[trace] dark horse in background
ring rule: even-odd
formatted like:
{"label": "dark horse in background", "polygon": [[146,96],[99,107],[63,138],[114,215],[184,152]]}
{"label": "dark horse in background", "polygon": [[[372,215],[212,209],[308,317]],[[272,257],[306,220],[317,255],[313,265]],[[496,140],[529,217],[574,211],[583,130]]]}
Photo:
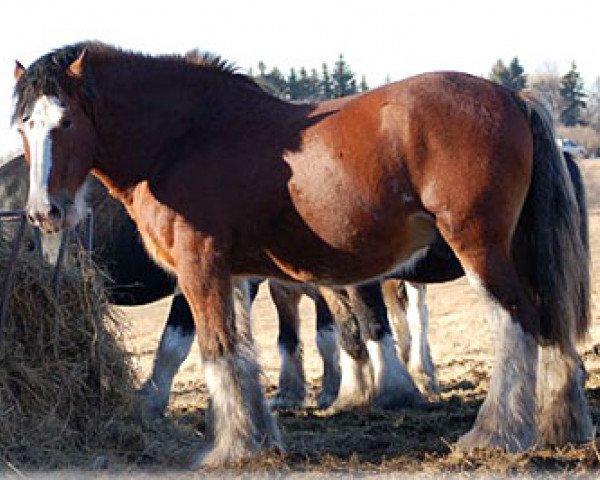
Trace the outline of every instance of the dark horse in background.
{"label": "dark horse in background", "polygon": [[444,72],[421,75],[359,95],[317,104],[291,104],[266,94],[255,83],[212,58],[201,62],[178,57],[152,57],[126,52],[96,42],[65,47],[40,58],[26,70],[18,63],[14,120],[23,138],[25,154],[31,166],[28,218],[48,233],[77,223],[85,205],[84,180],[91,171],[127,209],[154,261],[174,273],[193,313],[210,400],[209,446],[198,460],[206,465],[234,461],[280,443],[279,431],[266,403],[249,327],[249,296],[242,278],[251,275],[330,285],[358,284],[406,269],[442,240],[454,253],[471,284],[490,304],[495,356],[489,390],[472,429],[458,440],[461,448],[498,447],[515,452],[535,445],[590,441],[594,430],[583,387],[583,375],[574,341],[589,329],[589,259],[581,234],[581,219],[576,197],[546,113],[540,106],[488,81],[460,73]]}
{"label": "dark horse in background", "polygon": [[[407,286],[413,305],[407,308],[408,299],[402,299],[403,289],[392,282],[382,292],[378,283],[347,289],[343,295],[352,306],[351,310],[339,309],[338,296],[328,295],[333,308],[339,311],[337,329],[329,306],[316,288],[299,284],[285,284],[270,281],[269,289],[277,310],[280,328],[279,343],[282,361],[278,392],[271,402],[272,408],[300,408],[304,404],[306,393],[299,329],[298,303],[302,294],[308,294],[315,302],[317,322],[316,343],[324,363],[323,386],[317,400],[318,407],[338,411],[374,404],[384,408],[406,406],[407,400],[400,384],[403,368],[398,366],[398,358],[393,351],[393,342],[385,304],[390,308],[395,332],[402,338],[400,355],[406,360],[418,386],[425,394],[437,391],[426,335],[427,317],[423,312],[424,292],[422,286]],[[94,260],[105,269],[111,281],[109,292],[111,302],[117,305],[142,305],[175,293],[150,376],[141,389],[143,416],[149,418],[160,416],[166,409],[174,376],[189,352],[194,334],[194,324],[191,312],[183,294],[176,288],[174,276],[168,274],[151,260],[140,241],[136,227],[120,203],[108,195],[106,188],[91,176],[87,181],[87,202],[94,210],[93,236],[95,247],[93,254]],[[29,170],[22,155],[0,166],[0,210],[23,209],[29,189]],[[42,238],[43,251],[50,260],[57,255],[61,234],[43,233]],[[453,266],[440,260],[436,275],[447,275]],[[251,299],[255,298],[260,280],[251,280]],[[381,349],[386,355],[373,365],[370,357],[378,354]],[[338,343],[341,344],[342,368],[340,373]]]}

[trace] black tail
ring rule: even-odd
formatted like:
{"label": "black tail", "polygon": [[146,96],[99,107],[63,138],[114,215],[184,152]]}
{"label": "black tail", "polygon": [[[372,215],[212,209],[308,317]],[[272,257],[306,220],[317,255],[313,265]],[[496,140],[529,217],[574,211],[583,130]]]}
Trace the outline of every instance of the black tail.
{"label": "black tail", "polygon": [[565,340],[584,336],[590,325],[590,299],[589,246],[585,192],[579,169],[572,161],[570,168],[557,147],[551,121],[546,111],[538,104],[529,99],[525,101],[533,135],[534,155],[532,181],[515,236],[513,250],[518,262],[522,265],[540,314],[540,331],[543,341],[562,345]]}

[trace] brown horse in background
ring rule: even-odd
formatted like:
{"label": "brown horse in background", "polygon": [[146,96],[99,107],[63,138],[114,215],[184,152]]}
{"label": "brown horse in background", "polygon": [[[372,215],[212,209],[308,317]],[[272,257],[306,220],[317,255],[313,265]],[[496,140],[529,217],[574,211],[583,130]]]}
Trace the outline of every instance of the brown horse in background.
{"label": "brown horse in background", "polygon": [[549,123],[539,107],[484,79],[448,72],[421,75],[356,96],[317,104],[293,104],[274,98],[218,59],[143,56],[93,42],[61,48],[42,57],[26,70],[18,63],[15,118],[32,169],[28,208],[29,220],[50,232],[76,223],[86,196],[80,185],[91,170],[124,205],[136,224],[152,257],[175,275],[195,318],[207,387],[211,397],[210,446],[198,461],[220,465],[280,444],[278,429],[270,414],[259,381],[260,372],[247,325],[248,303],[243,288],[233,288],[235,278],[251,275],[331,285],[347,285],[382,277],[421,262],[432,245],[447,242],[473,285],[490,303],[496,357],[488,394],[471,431],[459,439],[461,447],[500,447],[514,452],[538,444],[589,441],[594,432],[583,389],[583,375],[573,342],[589,325],[589,265],[580,233],[580,217],[572,186]]}

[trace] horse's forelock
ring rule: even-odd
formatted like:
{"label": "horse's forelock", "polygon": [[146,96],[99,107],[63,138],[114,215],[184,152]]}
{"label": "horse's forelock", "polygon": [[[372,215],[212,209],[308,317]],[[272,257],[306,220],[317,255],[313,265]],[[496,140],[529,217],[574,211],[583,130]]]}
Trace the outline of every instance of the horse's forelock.
{"label": "horse's forelock", "polygon": [[43,95],[52,96],[57,96],[60,83],[67,69],[71,63],[77,59],[82,49],[87,47],[87,43],[83,43],[64,47],[53,51],[41,57],[26,69],[25,73],[17,82],[15,87],[14,94],[16,101],[15,109],[11,121],[13,124],[18,120],[25,116],[29,115],[36,100]]}

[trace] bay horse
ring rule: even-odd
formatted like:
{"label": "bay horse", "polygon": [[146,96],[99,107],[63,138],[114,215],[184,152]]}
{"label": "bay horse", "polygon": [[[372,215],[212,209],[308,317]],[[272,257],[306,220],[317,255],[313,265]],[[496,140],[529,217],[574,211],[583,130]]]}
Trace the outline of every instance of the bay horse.
{"label": "bay horse", "polygon": [[292,104],[265,93],[248,77],[236,73],[222,60],[209,56],[202,64],[174,56],[153,57],[124,51],[99,43],[88,42],[64,47],[40,57],[28,69],[16,64],[16,103],[13,121],[22,135],[25,153],[32,166],[27,210],[30,221],[46,231],[56,231],[76,223],[86,191],[80,187],[91,171],[128,210],[154,260],[174,275],[192,310],[211,404],[208,429],[210,445],[198,458],[198,464],[215,465],[234,461],[281,444],[278,428],[267,407],[249,329],[247,288],[233,280],[250,275],[330,285],[349,285],[383,277],[416,261],[441,238],[451,248],[472,285],[491,305],[496,355],[489,390],[471,430],[458,440],[461,448],[497,447],[516,452],[534,445],[590,441],[594,432],[574,342],[589,329],[589,260],[580,235],[580,214],[562,154],[558,151],[548,117],[540,106],[486,80],[452,71],[423,74],[352,97],[315,104]]}
{"label": "bay horse", "polygon": [[[407,377],[397,355],[389,352],[392,336],[383,302],[376,290],[363,289],[353,295],[352,302],[360,302],[367,294],[369,304],[359,303],[362,313],[359,319],[354,313],[355,307],[351,305],[351,315],[336,321],[327,303],[315,287],[270,282],[269,289],[277,311],[279,323],[279,344],[282,362],[279,377],[279,390],[269,405],[274,409],[300,408],[304,405],[306,390],[298,330],[300,321],[297,305],[301,295],[306,292],[315,301],[317,321],[316,343],[323,362],[323,386],[317,397],[317,406],[331,413],[374,405],[383,408],[395,408],[422,401]],[[94,209],[93,236],[93,260],[104,269],[109,279],[108,293],[111,303],[122,306],[143,305],[174,294],[165,326],[154,358],[152,372],[140,390],[141,417],[152,419],[163,415],[167,407],[174,377],[190,351],[195,331],[191,310],[174,279],[150,259],[140,241],[137,229],[120,202],[109,196],[104,185],[93,177],[86,179],[87,204]],[[0,167],[0,210],[22,209],[25,205],[29,189],[29,171],[23,156],[18,156]],[[40,238],[45,259],[55,264],[61,240],[61,234],[43,233]],[[373,371],[366,344],[370,345],[374,355],[387,348],[387,353]],[[251,301],[256,296],[260,280],[252,279],[249,284]],[[423,328],[417,321],[411,323],[415,336],[421,335]],[[344,360],[340,373],[338,343],[341,343],[341,354]],[[25,241],[33,248],[33,236],[30,230]],[[393,292],[387,299],[388,303],[396,301]],[[340,377],[345,379],[339,396]],[[408,402],[407,390],[415,397]],[[331,301],[337,302],[337,295],[331,296]],[[415,376],[417,386],[421,377]]]}

